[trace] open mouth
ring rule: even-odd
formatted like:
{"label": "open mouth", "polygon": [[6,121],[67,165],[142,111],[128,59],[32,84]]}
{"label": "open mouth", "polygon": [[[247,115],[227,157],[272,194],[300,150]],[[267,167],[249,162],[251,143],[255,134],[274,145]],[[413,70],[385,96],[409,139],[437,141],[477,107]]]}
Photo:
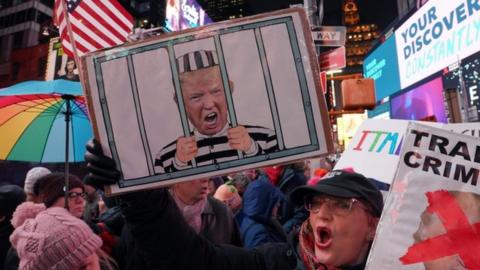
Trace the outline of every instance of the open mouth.
{"label": "open mouth", "polygon": [[209,124],[214,124],[216,122],[217,118],[217,113],[215,112],[213,112],[209,114],[203,119]]}
{"label": "open mouth", "polygon": [[324,227],[318,227],[316,231],[317,232],[316,234],[317,238],[315,242],[316,246],[319,248],[326,248],[330,246],[332,242],[332,234],[330,230],[328,228]]}

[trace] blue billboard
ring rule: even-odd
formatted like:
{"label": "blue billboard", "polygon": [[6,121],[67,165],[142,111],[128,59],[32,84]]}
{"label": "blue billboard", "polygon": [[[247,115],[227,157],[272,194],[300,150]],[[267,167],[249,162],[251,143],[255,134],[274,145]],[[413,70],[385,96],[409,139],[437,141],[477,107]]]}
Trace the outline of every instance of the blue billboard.
{"label": "blue billboard", "polygon": [[369,78],[373,78],[375,82],[375,88],[376,100],[378,101],[400,90],[400,81],[399,77],[396,44],[394,35],[393,35],[368,55],[365,60],[363,65],[364,77]]}

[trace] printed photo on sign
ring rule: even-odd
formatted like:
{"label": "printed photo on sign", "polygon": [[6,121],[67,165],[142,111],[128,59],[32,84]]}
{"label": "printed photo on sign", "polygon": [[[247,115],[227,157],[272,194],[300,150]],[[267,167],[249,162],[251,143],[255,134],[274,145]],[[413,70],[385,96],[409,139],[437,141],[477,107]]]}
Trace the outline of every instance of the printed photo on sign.
{"label": "printed photo on sign", "polygon": [[290,9],[256,17],[230,21],[226,24],[214,24],[195,30],[170,34],[101,53],[93,54],[83,58],[89,83],[86,87],[90,97],[90,111],[94,118],[96,134],[102,143],[105,152],[115,160],[123,176],[118,186],[112,186],[111,193],[119,193],[264,166],[328,154],[332,146],[324,99],[319,97],[320,89],[317,64],[304,12],[300,9]]}

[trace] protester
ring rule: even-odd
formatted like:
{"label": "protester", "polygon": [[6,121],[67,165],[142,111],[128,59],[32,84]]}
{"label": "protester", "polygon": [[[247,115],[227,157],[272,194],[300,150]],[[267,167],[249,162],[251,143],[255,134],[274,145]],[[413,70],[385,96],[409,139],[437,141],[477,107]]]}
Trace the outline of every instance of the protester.
{"label": "protester", "polygon": [[15,210],[17,206],[26,200],[26,195],[24,191],[19,187],[15,185],[6,184],[0,186],[0,269],[3,269],[4,263],[5,258],[10,247],[9,238],[14,229],[10,221]]}
{"label": "protester", "polygon": [[226,183],[221,185],[216,191],[213,197],[218,200],[222,202],[229,207],[234,215],[236,215],[240,210],[242,206],[242,199],[238,193],[237,189],[229,182]]}
{"label": "protester", "polygon": [[[231,211],[223,203],[212,197],[208,196],[208,179],[203,179],[174,184],[170,189],[168,193],[172,199],[176,209],[180,209],[180,214],[177,218],[185,221],[194,232],[210,242],[216,244],[229,244],[238,246],[242,246],[240,231]],[[119,255],[124,259],[119,261],[120,265],[125,269],[156,269],[150,265],[148,260],[145,258],[144,253],[129,229],[126,225],[121,235],[121,239],[122,250]],[[170,269],[159,261],[158,269]],[[159,200],[162,201],[162,196],[159,196]],[[85,177],[89,183],[89,177]]]}
{"label": "protester", "polygon": [[38,198],[36,197],[39,195],[34,192],[34,187],[38,180],[39,179],[44,176],[51,173],[52,172],[48,169],[43,167],[34,167],[27,172],[25,179],[24,186],[24,190],[27,195],[27,201],[30,201],[38,203],[40,202]]}
{"label": "protester", "polygon": [[[33,188],[34,192],[35,200],[40,203],[43,203],[47,208],[52,207],[65,207],[65,194],[64,190],[65,184],[65,174],[61,173],[47,173],[36,180]],[[77,177],[73,175],[69,175],[69,182],[68,205],[70,214],[81,220],[84,209],[84,186],[81,180]],[[18,269],[19,261],[19,256],[14,248],[10,248],[5,259],[5,270]]]}
{"label": "protester", "polygon": [[26,202],[18,207],[13,216],[12,223],[15,229],[10,238],[12,245],[17,251],[20,258],[20,264],[18,269],[67,269],[71,270],[84,269],[100,269],[100,265],[99,258],[96,253],[102,244],[102,240],[92,232],[90,228],[81,220],[71,215],[67,210],[62,207],[54,206],[47,208],[42,204],[35,204],[31,202]]}
{"label": "protester", "polygon": [[[294,205],[289,199],[290,192],[297,187],[307,184],[307,179],[305,175],[305,162],[297,162],[281,166],[268,167],[263,170],[272,184],[280,189],[286,197],[286,201],[281,206],[279,210],[279,221],[284,226],[286,231],[289,232],[298,221],[299,216],[297,212],[298,212]],[[303,223],[303,220],[299,221]]]}
{"label": "protester", "polygon": [[223,177],[217,176],[218,177],[213,177],[209,178],[209,190],[208,195],[210,196],[214,196],[214,193],[215,195],[217,189],[223,184],[224,184],[224,180]]}
{"label": "protester", "polygon": [[249,184],[244,194],[242,212],[244,216],[240,224],[240,227],[245,247],[250,249],[266,243],[281,242],[286,242],[286,235],[281,225],[276,218],[279,207],[284,202],[284,196],[280,190],[272,185],[268,180],[265,179],[261,180],[257,180]]}
{"label": "protester", "polygon": [[[360,174],[337,171],[333,171],[314,186],[302,186],[291,193],[292,201],[298,205],[305,204],[309,212],[309,218],[305,221],[300,230],[291,234],[288,243],[272,243],[259,247],[252,251],[227,245],[215,245],[201,237],[184,221],[179,210],[169,192],[163,189],[138,192],[123,196],[122,210],[128,227],[142,255],[150,269],[304,269],[363,269],[383,206],[382,196],[378,190],[370,181]],[[100,144],[92,142],[87,145],[86,159],[90,172],[85,180],[96,186],[117,183],[119,174],[112,160],[103,155]]]}
{"label": "protester", "polygon": [[[251,169],[247,174],[247,172],[243,173],[239,173],[235,174],[232,178],[232,182],[233,184],[237,190],[239,195],[242,197],[247,187],[252,180],[256,178],[257,174],[255,173],[252,174],[252,173]],[[255,176],[252,178],[251,179],[249,175],[253,175]]]}
{"label": "protester", "polygon": [[[65,198],[65,173],[52,173],[43,177],[38,180],[39,196],[41,200],[45,205],[48,208],[56,206],[59,207],[63,207],[66,205]],[[76,217],[82,219],[85,206],[85,201],[86,197],[85,188],[81,180],[77,177],[70,174],[69,177],[69,190],[67,194],[67,203],[69,212]]]}
{"label": "protester", "polygon": [[213,243],[220,244],[230,244],[240,246],[242,245],[240,231],[231,211],[220,201],[212,197],[207,196],[208,190],[208,179],[202,179],[174,184],[170,190],[173,198],[183,215],[188,224],[198,233]]}

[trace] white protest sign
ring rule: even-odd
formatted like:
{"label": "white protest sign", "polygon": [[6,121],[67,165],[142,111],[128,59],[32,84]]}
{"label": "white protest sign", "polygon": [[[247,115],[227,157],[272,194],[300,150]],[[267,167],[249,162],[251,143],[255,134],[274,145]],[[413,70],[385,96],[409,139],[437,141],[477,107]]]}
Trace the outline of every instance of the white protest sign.
{"label": "white protest sign", "polygon": [[402,120],[394,120],[366,119],[358,129],[355,135],[350,142],[348,146],[335,166],[335,169],[352,168],[357,172],[369,177],[385,183],[390,184],[393,178],[398,162],[398,158],[400,151],[403,137],[408,125],[408,121]]}
{"label": "white protest sign", "polygon": [[366,270],[389,269],[421,270],[426,269],[480,269],[480,261],[477,254],[480,249],[480,192],[479,188],[480,160],[480,139],[416,123],[411,123],[405,135],[397,171],[377,229],[376,236],[367,263]]}
{"label": "white protest sign", "polygon": [[[401,148],[403,139],[409,122],[415,121],[390,119],[392,120],[376,119],[366,119],[358,129],[349,145],[335,166],[335,169],[352,168],[356,171],[366,176],[388,184],[392,182],[395,171],[398,165],[399,155]],[[478,123],[445,124],[430,122],[417,122],[423,124],[440,128],[462,134],[473,135],[479,138],[480,128]]]}

